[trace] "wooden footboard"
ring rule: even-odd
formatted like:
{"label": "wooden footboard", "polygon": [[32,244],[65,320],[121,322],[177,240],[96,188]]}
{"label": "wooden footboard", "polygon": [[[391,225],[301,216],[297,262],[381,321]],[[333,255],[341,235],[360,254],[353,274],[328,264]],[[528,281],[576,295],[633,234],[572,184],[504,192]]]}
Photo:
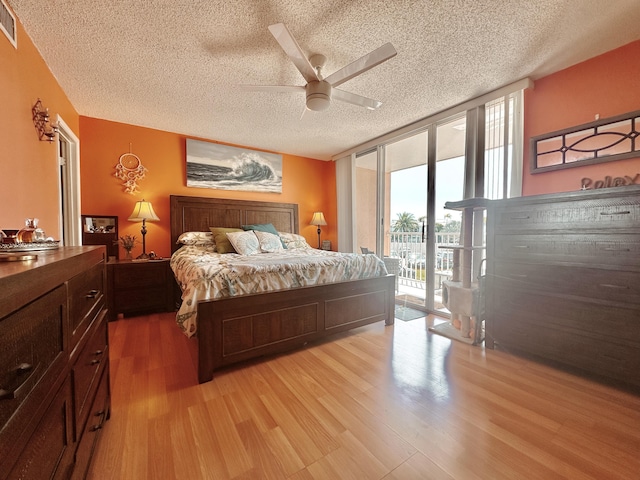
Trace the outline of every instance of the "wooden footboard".
{"label": "wooden footboard", "polygon": [[389,325],[394,323],[394,307],[395,275],[308,287],[201,302],[198,306],[198,377],[200,383],[211,380],[216,369],[239,362],[292,349],[335,333],[383,320]]}

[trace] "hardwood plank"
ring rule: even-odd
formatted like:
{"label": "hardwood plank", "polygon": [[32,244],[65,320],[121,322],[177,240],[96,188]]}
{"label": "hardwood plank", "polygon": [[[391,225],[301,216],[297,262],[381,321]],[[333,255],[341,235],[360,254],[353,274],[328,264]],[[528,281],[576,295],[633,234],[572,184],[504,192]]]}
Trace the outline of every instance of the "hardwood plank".
{"label": "hardwood plank", "polygon": [[640,470],[640,397],[581,377],[508,354],[451,341],[428,331],[429,318],[397,323],[393,326],[371,325],[338,335],[334,339],[283,355],[251,362],[218,372],[211,382],[198,385],[193,345],[176,327],[173,313],[125,318],[109,324],[111,348],[112,414],[103,431],[88,478],[94,480],[131,478],[160,480],[187,479],[363,479],[493,479],[534,478],[630,479]]}
{"label": "hardwood plank", "polygon": [[383,480],[422,480],[426,479],[453,480],[453,478],[435,464],[423,454],[418,452],[397,468],[384,477]]}

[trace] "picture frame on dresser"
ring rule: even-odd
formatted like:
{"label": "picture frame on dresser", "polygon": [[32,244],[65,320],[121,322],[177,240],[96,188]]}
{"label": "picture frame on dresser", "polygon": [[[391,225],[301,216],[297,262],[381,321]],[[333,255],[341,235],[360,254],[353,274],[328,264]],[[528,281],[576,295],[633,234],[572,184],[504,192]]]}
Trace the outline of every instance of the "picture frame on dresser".
{"label": "picture frame on dresser", "polygon": [[118,228],[118,217],[106,215],[81,215],[82,233],[82,245],[104,245],[106,249],[108,258],[119,259]]}

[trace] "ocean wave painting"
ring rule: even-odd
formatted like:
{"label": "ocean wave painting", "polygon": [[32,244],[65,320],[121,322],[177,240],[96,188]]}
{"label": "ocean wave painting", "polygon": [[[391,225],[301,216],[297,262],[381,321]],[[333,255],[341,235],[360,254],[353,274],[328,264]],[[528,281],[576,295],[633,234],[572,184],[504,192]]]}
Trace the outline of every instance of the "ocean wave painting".
{"label": "ocean wave painting", "polygon": [[207,188],[282,193],[282,155],[246,149],[213,143],[186,139],[186,159],[187,187]]}

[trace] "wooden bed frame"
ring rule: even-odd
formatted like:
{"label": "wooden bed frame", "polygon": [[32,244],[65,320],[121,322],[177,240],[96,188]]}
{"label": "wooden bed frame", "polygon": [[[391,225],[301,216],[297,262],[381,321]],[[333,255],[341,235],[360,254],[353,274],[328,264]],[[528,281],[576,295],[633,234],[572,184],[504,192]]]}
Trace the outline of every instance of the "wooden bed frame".
{"label": "wooden bed frame", "polygon": [[[199,302],[197,316],[198,362],[198,379],[200,383],[211,380],[216,369],[239,362],[292,349],[333,334],[383,320],[390,326],[394,321],[395,276],[388,276],[298,288]],[[278,231],[298,233],[298,209],[296,204],[246,201],[184,196],[170,196],[172,251],[180,247],[175,243],[180,234],[187,231],[208,231],[210,226],[227,227],[239,227],[244,224],[272,223]]]}

